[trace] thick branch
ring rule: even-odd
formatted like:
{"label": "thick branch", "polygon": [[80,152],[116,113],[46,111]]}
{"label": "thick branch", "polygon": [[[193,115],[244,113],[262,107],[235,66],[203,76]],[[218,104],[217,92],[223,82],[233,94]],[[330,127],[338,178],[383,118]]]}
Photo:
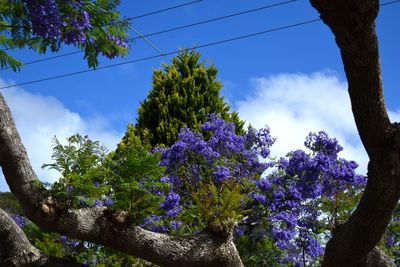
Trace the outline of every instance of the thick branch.
{"label": "thick branch", "polygon": [[58,267],[83,266],[71,260],[52,257],[48,257],[36,248],[32,246],[24,233],[21,229],[6,212],[0,209],[0,265],[5,267],[8,266],[35,266]]}
{"label": "thick branch", "polygon": [[383,141],[387,134],[387,130],[390,124],[383,97],[380,64],[378,48],[378,43],[375,28],[375,19],[378,13],[379,7],[379,0],[340,0],[336,1],[322,0],[310,0],[311,4],[319,11],[322,19],[330,28],[335,36],[338,47],[339,46],[348,82],[348,87],[356,124],[362,141],[371,160],[376,152],[380,150]]}
{"label": "thick branch", "polygon": [[208,234],[189,237],[174,237],[163,234],[155,233],[131,225],[125,212],[111,212],[104,208],[95,208],[65,211],[59,208],[46,189],[36,184],[37,180],[14,124],[10,111],[1,94],[0,95],[0,163],[10,189],[21,203],[28,218],[44,229],[63,234],[76,239],[85,240],[103,245],[147,260],[165,266],[229,266],[236,267],[243,266],[231,236],[224,238]]}
{"label": "thick branch", "polygon": [[355,120],[363,144],[370,158],[368,170],[368,183],[359,205],[348,221],[336,231],[327,245],[323,266],[368,266],[366,259],[376,254],[374,249],[384,233],[390,221],[393,212],[400,198],[400,126],[390,123],[384,101],[378,49],[378,43],[375,28],[375,19],[378,13],[379,5],[379,0],[310,0],[313,6],[320,12],[322,20],[330,27],[335,37],[340,50],[348,82],[348,88]]}

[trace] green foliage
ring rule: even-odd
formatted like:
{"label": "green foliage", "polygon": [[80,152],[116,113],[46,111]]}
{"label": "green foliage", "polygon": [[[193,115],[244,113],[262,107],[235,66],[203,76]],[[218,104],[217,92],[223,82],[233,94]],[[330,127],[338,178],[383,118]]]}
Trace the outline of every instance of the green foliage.
{"label": "green foliage", "polygon": [[164,64],[162,69],[155,70],[153,76],[152,88],[149,93],[147,98],[139,106],[137,122],[135,126],[137,134],[143,141],[150,143],[153,148],[160,145],[170,146],[176,141],[178,133],[182,127],[188,127],[194,130],[199,130],[200,125],[205,122],[206,116],[212,113],[219,113],[224,120],[235,122],[237,133],[242,133],[244,122],[240,120],[236,112],[229,112],[229,107],[220,95],[222,85],[217,79],[217,70],[215,66],[211,65],[206,67],[204,62],[200,62],[200,53],[193,51],[184,50],[172,59],[171,65]]}
{"label": "green foliage", "polygon": [[10,214],[22,214],[22,208],[20,204],[13,194],[10,192],[0,192],[0,208]]}
{"label": "green foliage", "polygon": [[137,145],[131,149],[125,149],[123,154],[121,153],[122,149],[118,151],[116,159],[112,162],[115,175],[112,182],[113,186],[115,202],[113,208],[121,209],[129,211],[135,220],[135,222],[139,222],[149,215],[154,214],[160,209],[159,204],[163,198],[152,193],[154,191],[168,191],[168,186],[164,183],[159,183],[164,171],[163,167],[158,166],[159,159],[159,155],[151,153],[141,145]]}
{"label": "green foliage", "polygon": [[205,228],[217,234],[224,235],[229,234],[236,224],[243,216],[245,214],[245,210],[243,210],[246,195],[243,194],[240,185],[236,184],[232,181],[227,181],[222,184],[223,185],[218,187],[213,183],[207,183],[201,186],[197,191],[193,193],[193,199],[195,203],[202,222],[207,227]]}
{"label": "green foliage", "polygon": [[115,202],[112,209],[122,209],[130,212],[136,223],[141,221],[147,216],[158,212],[159,208],[159,204],[162,198],[152,193],[154,191],[167,191],[166,184],[158,182],[164,173],[164,168],[158,165],[160,155],[151,153],[148,146],[143,145],[142,141],[135,135],[135,131],[133,126],[129,124],[125,135],[118,145],[116,150],[112,152],[108,155],[108,163],[114,174],[112,184]]}
{"label": "green foliage", "polygon": [[346,191],[337,192],[333,200],[329,200],[328,198],[323,196],[320,200],[319,209],[327,216],[322,220],[323,224],[321,227],[320,231],[328,230],[329,232],[336,227],[337,227],[347,221],[351,214],[354,210],[358,203],[361,197],[362,192],[349,187]]}
{"label": "green foliage", "polygon": [[54,196],[58,197],[67,207],[80,207],[83,203],[89,206],[93,205],[95,201],[102,198],[109,190],[109,182],[113,175],[112,171],[105,165],[106,159],[106,149],[97,142],[90,140],[88,136],[82,136],[78,134],[68,137],[66,145],[61,144],[57,138],[54,138],[53,159],[55,163],[45,164],[41,167],[59,171],[61,175],[60,179],[51,186],[51,190]]}
{"label": "green foliage", "polygon": [[[236,236],[234,241],[240,254],[242,260],[245,266],[250,267],[268,266],[281,267],[285,266],[277,263],[276,260],[280,254],[279,250],[275,245],[273,240],[262,232],[259,233],[260,236],[256,236],[244,235]],[[263,236],[263,238],[259,237]]]}
{"label": "green foliage", "polygon": [[400,266],[400,202],[399,202],[394,212],[392,220],[389,225],[378,246],[386,252],[389,257],[393,259],[396,265],[396,266]]}
{"label": "green foliage", "polygon": [[[64,145],[54,137],[53,157],[53,163],[43,165],[43,167],[56,170],[61,173],[60,179],[51,186],[51,190],[58,199],[59,203],[67,208],[73,207],[78,208],[96,205],[96,201],[102,204],[106,198],[112,198],[114,204],[108,208],[114,210],[125,210],[130,212],[132,223],[139,224],[148,215],[159,212],[162,197],[151,192],[155,190],[168,191],[168,185],[158,182],[164,171],[163,167],[158,166],[159,155],[150,153],[148,149],[143,146],[140,141],[128,127],[128,134],[118,146],[117,150],[107,155],[106,149],[97,142],[90,140],[88,136],[82,136],[77,134],[67,138],[67,144]],[[155,266],[143,260],[118,252],[108,249],[103,246],[75,240],[69,240],[60,245],[60,235],[41,232],[37,227],[28,226],[27,230],[31,238],[38,247],[47,251],[49,255],[74,257],[79,262],[88,262],[90,266]]]}

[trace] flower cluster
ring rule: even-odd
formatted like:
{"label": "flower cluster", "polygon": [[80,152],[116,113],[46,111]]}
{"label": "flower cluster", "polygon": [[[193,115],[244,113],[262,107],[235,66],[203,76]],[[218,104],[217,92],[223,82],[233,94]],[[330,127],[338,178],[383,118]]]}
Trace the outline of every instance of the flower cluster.
{"label": "flower cluster", "polygon": [[[251,129],[247,135],[239,135],[235,133],[235,127],[233,123],[226,123],[219,115],[211,114],[200,128],[202,132],[195,132],[186,128],[182,128],[178,136],[178,140],[169,148],[156,148],[155,152],[161,152],[160,166],[166,166],[166,176],[161,178],[160,182],[168,184],[171,191],[167,192],[161,205],[164,212],[162,218],[149,216],[146,221],[147,229],[155,229],[159,231],[169,229],[175,229],[184,224],[188,227],[196,227],[202,223],[198,218],[190,222],[181,222],[180,217],[200,218],[199,214],[187,216],[181,213],[188,212],[194,204],[193,194],[197,194],[206,202],[218,196],[200,192],[208,184],[215,184],[220,193],[227,182],[253,184],[271,164],[259,161],[260,157],[266,158],[269,153],[269,148],[275,140],[270,137],[268,128],[258,131]],[[209,214],[221,215],[221,211],[217,210]],[[164,228],[160,228],[160,223],[165,220]],[[213,199],[217,204],[222,200]],[[239,198],[244,199],[246,194]]]}
{"label": "flower cluster", "polygon": [[[108,49],[107,53],[100,49],[92,37],[88,38],[93,27],[91,21],[91,16],[82,0],[68,0],[64,1],[48,0],[24,0],[30,20],[32,34],[50,40],[58,41],[59,40],[67,44],[81,45],[89,41],[94,48],[100,51],[109,58],[114,58],[118,53],[115,47]],[[117,47],[128,49],[128,39],[108,33],[106,37],[108,41]]]}
{"label": "flower cluster", "polygon": [[70,12],[68,15],[64,16],[62,24],[63,28],[62,38],[66,44],[83,44],[86,40],[86,36],[85,32],[89,30],[91,26],[89,14],[87,11],[83,10],[82,1],[73,2],[72,0],[69,4],[71,8],[74,12]]}
{"label": "flower cluster", "polygon": [[12,216],[12,218],[15,222],[20,228],[24,228],[26,224],[26,219],[22,216],[17,214],[17,215]]}
{"label": "flower cluster", "polygon": [[80,44],[86,42],[86,36],[85,32],[91,28],[89,13],[83,9],[83,5],[81,1],[66,1],[66,7],[62,8],[68,10],[67,15],[63,14],[61,7],[55,0],[27,0],[28,13],[31,19],[33,35],[34,34],[46,39],[60,39],[69,44]]}
{"label": "flower cluster", "polygon": [[[192,195],[204,184],[213,184],[221,189],[229,181],[242,185],[241,191],[246,196],[238,198],[244,203],[243,209],[248,211],[244,219],[235,230],[238,236],[252,236],[254,240],[271,239],[279,252],[273,258],[278,262],[290,266],[309,264],[324,253],[321,244],[320,228],[324,223],[324,216],[336,221],[329,209],[330,204],[337,201],[341,194],[351,193],[355,195],[365,186],[366,178],[355,173],[358,164],[341,158],[337,155],[343,149],[334,138],[330,138],[325,132],[310,133],[305,142],[305,147],[310,151],[296,150],[275,161],[269,160],[270,148],[275,140],[271,136],[268,128],[257,130],[250,128],[244,136],[235,134],[233,123],[227,123],[217,115],[211,113],[201,128],[202,133],[194,132],[189,129],[181,129],[177,140],[170,148],[156,150],[162,153],[160,165],[165,166],[167,175],[160,182],[168,183],[172,191],[167,194],[161,208],[165,211],[163,216],[155,218],[149,217],[153,229],[160,231],[167,231],[172,228],[164,223],[165,219],[174,220],[186,216],[185,212],[193,207]],[[262,178],[263,172],[271,166],[275,168]],[[201,200],[207,203],[207,193],[203,193]],[[209,214],[215,214],[220,212],[216,206],[214,212],[209,210]],[[193,227],[197,222],[191,221],[188,227]],[[221,199],[214,203],[220,203]]]}
{"label": "flower cluster", "polygon": [[61,35],[62,20],[60,12],[55,0],[43,0],[45,1],[37,0],[28,0],[26,1],[28,8],[28,13],[31,19],[33,33],[44,38],[49,39],[59,39]]}
{"label": "flower cluster", "polygon": [[[338,153],[343,149],[336,140],[331,138],[324,132],[318,133],[310,133],[306,140],[305,145],[310,151],[310,153],[301,150],[297,150],[289,153],[286,158],[281,158],[275,163],[276,171],[255,183],[258,190],[249,194],[254,203],[253,207],[259,206],[259,210],[266,211],[269,215],[268,219],[271,226],[271,235],[277,247],[283,251],[282,263],[304,263],[303,252],[306,256],[308,263],[323,253],[317,232],[322,217],[330,216],[328,209],[323,216],[321,206],[324,200],[327,207],[330,202],[337,202],[338,194],[345,192],[359,192],[366,184],[366,178],[356,174],[355,170],[358,166],[355,162],[346,160],[338,157]],[[258,219],[257,212],[248,217],[250,221]]]}

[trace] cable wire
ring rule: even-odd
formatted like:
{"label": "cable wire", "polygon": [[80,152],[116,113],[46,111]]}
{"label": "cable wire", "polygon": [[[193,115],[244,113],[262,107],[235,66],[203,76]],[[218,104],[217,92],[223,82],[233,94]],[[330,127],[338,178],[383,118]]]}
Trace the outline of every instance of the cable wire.
{"label": "cable wire", "polygon": [[132,17],[131,17],[124,19],[128,21],[137,19],[152,15],[160,13],[171,10],[183,7],[197,3],[204,1],[202,0],[197,0],[190,2],[181,4],[174,6],[159,10],[155,11],[140,15]]}
{"label": "cable wire", "polygon": [[[119,66],[145,61],[157,58],[164,56],[174,55],[180,52],[180,50],[176,50],[174,51],[163,54],[165,55],[160,55],[160,54],[128,61],[112,64],[100,67],[96,69],[89,69],[70,73],[39,79],[20,83],[6,86],[0,87],[0,90],[14,87],[42,82],[76,75],[91,72],[98,70],[106,69]],[[322,20],[318,18],[284,26],[280,27],[249,34],[213,42],[188,48],[189,49],[199,49],[212,46],[230,42],[257,36],[286,29],[303,26],[309,24],[317,22]],[[381,4],[383,6],[392,4],[400,2],[400,0],[393,1]]]}
{"label": "cable wire", "polygon": [[[131,60],[99,67],[96,69],[89,69],[70,73],[39,79],[6,86],[0,88],[0,90],[3,89],[42,82],[76,75],[91,72],[98,70],[106,69],[110,68],[138,62],[145,61],[157,58],[164,56],[174,55],[180,52],[180,50],[176,50],[164,54],[163,56],[159,54],[147,57]],[[264,34],[282,30],[297,27],[316,22],[322,20],[318,18],[318,19],[309,20],[298,23],[288,25],[280,27],[249,34],[235,37],[205,44],[191,47],[187,49],[199,49],[216,45],[248,38],[253,37]]]}
{"label": "cable wire", "polygon": [[154,49],[161,55],[164,56],[166,55],[160,50],[162,49],[159,48],[144,36],[137,30],[130,25],[127,26],[132,30],[141,38]]}
{"label": "cable wire", "polygon": [[[180,26],[167,29],[143,35],[144,39],[148,37],[162,34],[179,30],[196,26],[209,23],[220,20],[222,20],[238,16],[255,12],[279,6],[284,5],[298,1],[299,0],[288,0],[290,1],[279,2],[281,3],[272,4],[260,7],[239,12],[210,19],[205,20]],[[27,62],[23,63],[23,66],[34,64],[51,60],[84,52],[83,50],[81,50],[68,53],[62,54],[32,61]],[[135,37],[127,40],[132,41],[142,38],[143,37]],[[5,70],[11,67],[1,68],[0,70]]]}

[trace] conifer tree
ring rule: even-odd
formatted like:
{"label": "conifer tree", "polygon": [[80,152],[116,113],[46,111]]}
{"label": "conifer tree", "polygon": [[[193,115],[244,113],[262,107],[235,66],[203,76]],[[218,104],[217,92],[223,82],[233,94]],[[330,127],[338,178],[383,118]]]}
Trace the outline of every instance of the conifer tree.
{"label": "conifer tree", "polygon": [[153,147],[160,145],[170,146],[176,140],[178,133],[182,127],[189,127],[195,130],[199,130],[200,125],[204,123],[207,115],[213,113],[219,113],[221,117],[227,121],[234,122],[238,133],[243,132],[243,126],[244,122],[240,120],[237,113],[228,111],[230,108],[220,95],[220,91],[223,85],[217,79],[217,68],[213,65],[205,66],[204,61],[200,61],[200,52],[184,50],[172,59],[171,65],[164,64],[162,69],[154,70],[152,86],[147,98],[141,103],[138,112],[137,124],[135,125],[136,133],[143,141],[147,142]]}

